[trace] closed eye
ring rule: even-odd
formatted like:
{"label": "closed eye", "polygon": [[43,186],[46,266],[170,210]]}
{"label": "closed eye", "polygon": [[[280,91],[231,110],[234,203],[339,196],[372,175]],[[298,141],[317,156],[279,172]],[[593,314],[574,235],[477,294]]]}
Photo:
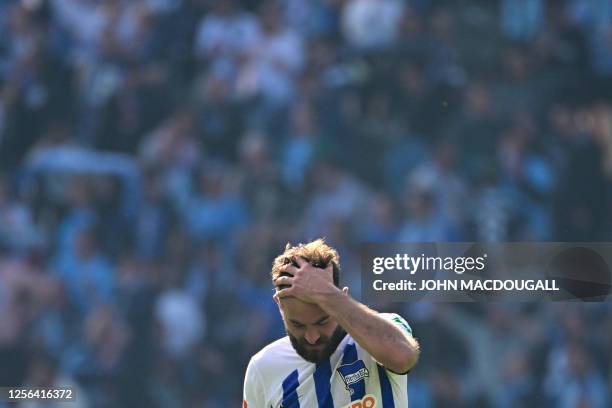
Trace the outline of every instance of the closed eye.
{"label": "closed eye", "polygon": [[329,315],[325,315],[323,316],[315,322],[315,325],[321,326],[327,324],[328,321],[329,323]]}
{"label": "closed eye", "polygon": [[295,321],[291,321],[291,323],[294,327],[299,328],[303,328],[306,326],[300,323]]}

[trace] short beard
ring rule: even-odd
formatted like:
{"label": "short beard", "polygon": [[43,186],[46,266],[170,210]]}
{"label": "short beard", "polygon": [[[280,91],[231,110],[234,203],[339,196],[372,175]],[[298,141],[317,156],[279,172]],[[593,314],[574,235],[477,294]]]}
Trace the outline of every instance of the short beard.
{"label": "short beard", "polygon": [[296,352],[305,360],[315,364],[328,359],[334,352],[340,343],[344,338],[346,334],[345,330],[339,325],[338,325],[330,338],[321,336],[314,345],[325,344],[326,346],[320,350],[309,350],[304,346],[310,343],[308,343],[305,338],[299,339],[287,331],[289,337],[292,345]]}

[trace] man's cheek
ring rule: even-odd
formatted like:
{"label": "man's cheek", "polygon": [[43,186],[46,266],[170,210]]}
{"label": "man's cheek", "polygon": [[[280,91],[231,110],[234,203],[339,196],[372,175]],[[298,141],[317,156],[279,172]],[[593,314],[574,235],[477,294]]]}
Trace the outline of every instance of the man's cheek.
{"label": "man's cheek", "polygon": [[334,325],[328,325],[331,327],[326,327],[324,331],[324,333],[322,333],[322,337],[323,337],[327,340],[329,340],[333,338],[335,332],[337,327],[339,327],[337,325],[333,326]]}

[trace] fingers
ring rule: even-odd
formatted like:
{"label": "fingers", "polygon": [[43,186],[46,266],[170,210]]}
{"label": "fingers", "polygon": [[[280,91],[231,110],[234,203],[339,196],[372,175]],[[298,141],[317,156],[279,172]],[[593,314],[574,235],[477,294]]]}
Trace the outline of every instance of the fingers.
{"label": "fingers", "polygon": [[300,269],[290,263],[288,263],[281,267],[280,271],[282,272],[286,272],[292,275],[296,275],[294,274]]}
{"label": "fingers", "polygon": [[[298,270],[303,268],[306,266],[311,265],[309,261],[302,257],[295,256],[291,258],[292,262],[287,264],[283,266],[281,270],[286,271],[294,275]],[[333,263],[330,261],[324,269],[324,270],[329,272],[333,271]]]}
{"label": "fingers", "polygon": [[295,278],[288,276],[282,276],[280,277],[279,277],[274,280],[274,284],[276,287],[285,285],[290,286],[293,284],[293,279]]}
{"label": "fingers", "polygon": [[279,300],[285,297],[291,296],[293,293],[293,288],[291,287],[287,288],[285,288],[277,291],[273,296],[276,300]]}
{"label": "fingers", "polygon": [[298,264],[300,268],[305,267],[303,266],[308,265],[308,261],[305,258],[301,257],[293,257],[292,259]]}

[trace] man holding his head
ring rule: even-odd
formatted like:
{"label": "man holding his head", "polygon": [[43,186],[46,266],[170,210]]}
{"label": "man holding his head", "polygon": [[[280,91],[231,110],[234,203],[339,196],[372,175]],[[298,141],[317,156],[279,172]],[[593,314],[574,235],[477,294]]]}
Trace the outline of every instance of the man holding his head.
{"label": "man holding his head", "polygon": [[309,243],[292,246],[288,244],[284,252],[273,261],[272,278],[276,291],[274,296],[286,328],[287,336],[270,344],[253,356],[246,371],[243,408],[292,408],[296,407],[319,408],[374,408],[407,407],[407,374],[416,363],[419,355],[419,345],[413,337],[411,328],[403,318],[396,314],[380,314],[351,298],[346,287],[339,289],[339,256],[335,250],[320,239]]}

